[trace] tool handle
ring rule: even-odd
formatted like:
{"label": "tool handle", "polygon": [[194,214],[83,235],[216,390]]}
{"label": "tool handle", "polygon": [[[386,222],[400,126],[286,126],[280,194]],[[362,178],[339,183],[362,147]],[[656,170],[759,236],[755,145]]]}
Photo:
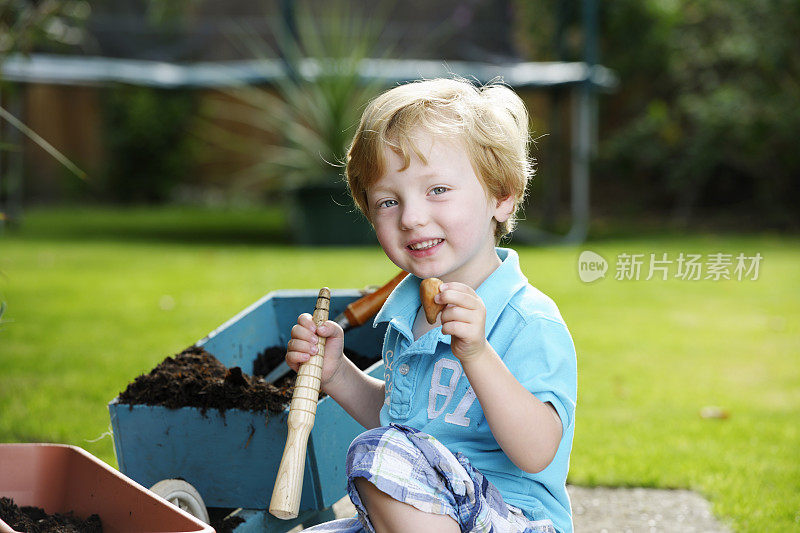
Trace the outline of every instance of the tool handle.
{"label": "tool handle", "polygon": [[356,327],[362,325],[378,312],[394,288],[409,274],[405,271],[401,271],[396,276],[385,285],[373,292],[349,304],[343,313],[348,321],[350,327]]}
{"label": "tool handle", "polygon": [[[277,474],[269,507],[269,512],[278,518],[286,520],[298,517],[308,439],[314,424],[320,386],[326,337],[319,337],[318,352],[300,366],[290,406],[287,424],[288,432],[284,451]],[[320,290],[313,316],[314,323],[318,326],[328,320],[330,301],[330,290],[326,287]]]}

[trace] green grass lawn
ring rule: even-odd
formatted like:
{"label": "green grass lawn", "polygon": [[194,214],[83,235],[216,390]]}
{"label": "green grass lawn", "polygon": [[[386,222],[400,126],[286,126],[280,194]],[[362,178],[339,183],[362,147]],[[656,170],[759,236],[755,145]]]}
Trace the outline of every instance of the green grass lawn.
{"label": "green grass lawn", "polygon": [[[569,481],[575,484],[695,489],[711,500],[716,514],[737,531],[795,531],[800,525],[800,241],[796,237],[689,235],[601,240],[577,247],[518,247],[527,277],[557,302],[573,334],[579,357],[579,405]],[[9,305],[0,328],[0,442],[63,442],[77,445],[115,465],[106,404],[134,377],[195,341],[269,291],[282,288],[357,287],[387,281],[397,271],[378,248],[297,248],[275,243],[281,236],[280,219],[270,212],[223,213],[194,210],[135,210],[66,209],[30,212],[23,230],[0,235],[0,298]],[[614,266],[619,253],[667,254],[675,260],[680,252],[707,254],[719,252],[763,256],[758,280],[686,281],[677,279],[626,281],[614,280]],[[611,264],[605,279],[587,285],[579,280],[576,258],[586,248],[602,254]],[[703,419],[699,413],[704,406],[720,406],[730,415],[727,419]]]}

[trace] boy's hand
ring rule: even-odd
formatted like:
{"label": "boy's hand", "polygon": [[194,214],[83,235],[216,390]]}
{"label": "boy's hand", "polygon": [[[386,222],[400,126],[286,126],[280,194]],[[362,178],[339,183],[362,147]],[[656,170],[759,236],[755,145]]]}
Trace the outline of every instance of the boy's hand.
{"label": "boy's hand", "polygon": [[310,314],[304,313],[298,317],[298,321],[291,331],[291,338],[287,344],[286,362],[296,373],[302,364],[309,360],[311,356],[317,354],[317,347],[319,336],[327,339],[325,344],[321,380],[321,386],[325,386],[336,373],[342,362],[343,355],[344,333],[340,325],[330,320],[317,327],[314,323]]}
{"label": "boy's hand", "polygon": [[447,305],[440,315],[443,334],[451,335],[451,348],[453,353],[462,363],[478,357],[483,354],[488,343],[485,337],[485,325],[486,311],[485,306],[481,299],[472,288],[456,281],[442,284],[440,293],[433,299],[438,303]]}

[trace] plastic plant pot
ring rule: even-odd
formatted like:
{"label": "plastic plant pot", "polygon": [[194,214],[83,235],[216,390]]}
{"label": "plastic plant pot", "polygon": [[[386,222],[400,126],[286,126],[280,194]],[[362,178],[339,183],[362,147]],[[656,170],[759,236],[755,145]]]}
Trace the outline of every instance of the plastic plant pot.
{"label": "plastic plant pot", "polygon": [[[83,519],[95,513],[100,516],[104,532],[109,533],[199,532],[214,533],[213,528],[167,502],[79,447],[59,444],[0,444],[0,496],[12,498],[17,505],[40,507],[50,514],[72,512]],[[16,533],[9,525],[0,520],[0,533]]]}

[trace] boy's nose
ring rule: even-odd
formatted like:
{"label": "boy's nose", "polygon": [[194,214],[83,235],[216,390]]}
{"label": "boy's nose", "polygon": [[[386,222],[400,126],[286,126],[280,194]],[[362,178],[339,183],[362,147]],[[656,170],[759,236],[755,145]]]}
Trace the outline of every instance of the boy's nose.
{"label": "boy's nose", "polygon": [[427,221],[428,215],[424,207],[416,203],[412,202],[413,203],[406,203],[403,207],[400,220],[403,229],[411,229],[415,227],[423,226]]}

